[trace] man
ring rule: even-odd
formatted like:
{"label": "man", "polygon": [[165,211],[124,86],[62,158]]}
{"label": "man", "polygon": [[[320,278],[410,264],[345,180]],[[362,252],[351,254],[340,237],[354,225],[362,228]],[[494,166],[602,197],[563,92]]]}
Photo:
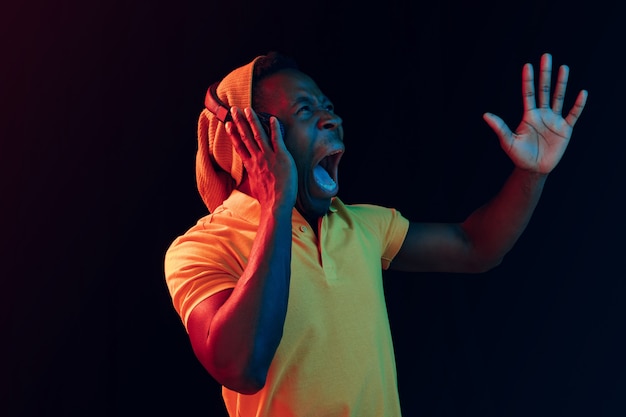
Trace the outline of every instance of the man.
{"label": "man", "polygon": [[571,111],[565,117],[561,116],[569,69],[561,65],[550,105],[551,55],[542,55],[537,101],[531,64],[523,67],[524,117],[514,133],[497,115],[485,114],[484,119],[496,133],[505,152],[516,166],[498,194],[487,204],[473,212],[464,222],[456,224],[411,223],[396,210],[367,204],[345,205],[338,197],[338,165],[344,150],[342,120],[315,82],[288,59],[272,52],[230,72],[215,89],[210,88],[198,125],[197,179],[199,191],[210,213],[172,243],[165,257],[166,279],[174,305],[187,330],[196,356],[209,373],[222,385],[225,404],[230,416],[360,416],[400,416],[394,356],[382,285],[382,269],[390,268],[405,271],[436,271],[478,273],[498,265],[526,227],[542,191],[546,178],[562,157],[588,95],[581,90]]}

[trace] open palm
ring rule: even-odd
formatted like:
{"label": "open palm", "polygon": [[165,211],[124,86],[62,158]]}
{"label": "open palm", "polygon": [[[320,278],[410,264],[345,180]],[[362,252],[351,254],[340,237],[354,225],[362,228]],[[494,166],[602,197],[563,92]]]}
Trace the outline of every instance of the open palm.
{"label": "open palm", "polygon": [[561,115],[569,73],[569,68],[564,65],[559,68],[557,83],[550,106],[550,98],[552,67],[552,55],[545,53],[541,58],[541,65],[539,82],[538,105],[536,104],[533,68],[531,64],[525,64],[522,73],[522,88],[524,103],[524,112],[522,120],[513,133],[500,117],[490,113],[484,115],[485,120],[498,136],[501,146],[517,167],[544,174],[551,172],[560,160],[566,149],[572,133],[574,125],[583,111],[587,97],[587,91],[583,90],[578,94],[575,104],[565,118]]}

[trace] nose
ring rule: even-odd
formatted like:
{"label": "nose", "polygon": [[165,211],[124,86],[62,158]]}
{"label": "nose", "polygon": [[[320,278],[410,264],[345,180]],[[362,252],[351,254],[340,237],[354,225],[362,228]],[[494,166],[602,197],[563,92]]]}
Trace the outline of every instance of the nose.
{"label": "nose", "polygon": [[318,127],[321,129],[335,129],[342,125],[342,119],[338,115],[331,111],[324,109],[319,109],[320,115],[318,123]]}

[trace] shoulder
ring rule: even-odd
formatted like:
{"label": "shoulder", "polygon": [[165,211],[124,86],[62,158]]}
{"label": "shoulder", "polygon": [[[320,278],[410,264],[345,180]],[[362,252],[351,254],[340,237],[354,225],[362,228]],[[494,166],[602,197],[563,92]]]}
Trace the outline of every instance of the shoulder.
{"label": "shoulder", "polygon": [[329,223],[333,226],[339,224],[343,224],[348,228],[365,230],[380,237],[390,237],[396,235],[404,236],[409,226],[409,222],[397,209],[369,203],[346,204],[338,198],[334,198],[331,208],[332,212],[329,217]]}
{"label": "shoulder", "polygon": [[366,203],[359,203],[347,204],[338,198],[335,198],[332,203],[331,208],[331,214],[341,218],[357,220],[365,222],[393,222],[397,221],[404,222],[408,222],[396,208],[390,207],[386,207],[381,205]]}

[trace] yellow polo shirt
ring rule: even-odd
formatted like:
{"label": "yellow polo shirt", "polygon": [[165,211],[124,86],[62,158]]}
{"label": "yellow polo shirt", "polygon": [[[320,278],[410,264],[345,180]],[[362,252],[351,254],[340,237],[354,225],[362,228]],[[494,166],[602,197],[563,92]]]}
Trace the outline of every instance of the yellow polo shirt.
{"label": "yellow polo shirt", "polygon": [[[223,399],[230,415],[240,417],[397,417],[401,415],[397,387],[395,361],[384,296],[382,274],[400,248],[408,230],[408,222],[397,210],[371,205],[344,205],[339,198],[334,198],[328,214],[321,219],[318,239],[300,214],[294,209],[292,235],[292,262],[289,301],[283,336],[269,370],[265,387],[254,395],[245,395],[223,388]],[[192,309],[203,300],[221,290],[234,287],[246,264],[259,221],[260,210],[259,202],[236,190],[222,205],[173,242],[165,255],[165,274],[173,305],[185,325]]]}

